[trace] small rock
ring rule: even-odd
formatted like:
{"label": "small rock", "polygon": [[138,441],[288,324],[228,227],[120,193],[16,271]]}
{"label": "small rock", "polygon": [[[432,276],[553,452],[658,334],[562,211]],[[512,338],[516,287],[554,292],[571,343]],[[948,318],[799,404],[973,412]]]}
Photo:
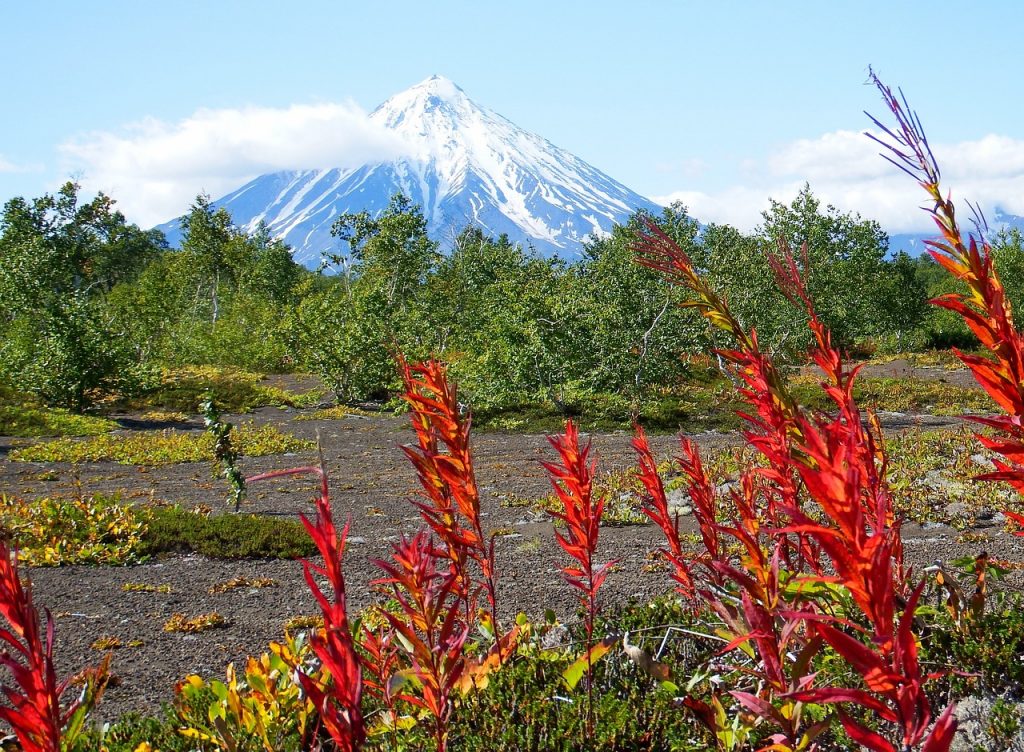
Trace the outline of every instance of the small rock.
{"label": "small rock", "polygon": [[549,629],[541,638],[541,644],[542,648],[548,650],[561,648],[567,645],[569,636],[569,632],[568,628],[561,624],[557,624]]}
{"label": "small rock", "polygon": [[969,509],[967,505],[961,502],[953,502],[944,506],[944,514],[949,518],[963,517],[968,515]]}
{"label": "small rock", "polygon": [[971,461],[981,468],[990,469],[995,467],[990,458],[983,454],[978,453],[971,456]]}
{"label": "small rock", "polygon": [[347,538],[347,543],[354,545],[361,545],[366,543],[366,538],[359,536],[352,536]]}
{"label": "small rock", "polygon": [[[980,750],[1005,752],[1024,752],[1024,732],[1019,732],[1009,746],[995,746],[987,731],[989,719],[996,701],[992,698],[969,696],[959,701],[953,713],[958,722],[958,727],[950,749],[951,752],[973,752]],[[1016,704],[1018,718],[1024,710],[1024,704]]]}

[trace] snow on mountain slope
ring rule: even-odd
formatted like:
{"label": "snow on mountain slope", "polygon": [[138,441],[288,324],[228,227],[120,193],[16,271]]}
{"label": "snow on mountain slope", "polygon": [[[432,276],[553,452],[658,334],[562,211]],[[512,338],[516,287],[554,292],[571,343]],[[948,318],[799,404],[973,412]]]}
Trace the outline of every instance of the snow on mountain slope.
{"label": "snow on mountain slope", "polygon": [[[296,260],[311,267],[317,264],[322,250],[337,248],[337,241],[330,236],[330,227],[338,215],[365,210],[373,214],[385,208],[391,196],[400,191],[422,207],[431,236],[443,245],[470,223],[493,235],[507,234],[512,240],[532,245],[544,255],[574,256],[582,240],[591,235],[604,235],[639,207],[658,212],[659,207],[568,152],[519,127],[497,113],[474,104],[457,85],[436,75],[388,99],[369,116],[371,120],[399,135],[408,147],[406,157],[349,169],[299,170],[262,175],[214,203],[227,209],[238,226],[251,231],[261,221],[293,247]],[[177,220],[161,226],[173,246],[181,240]]]}

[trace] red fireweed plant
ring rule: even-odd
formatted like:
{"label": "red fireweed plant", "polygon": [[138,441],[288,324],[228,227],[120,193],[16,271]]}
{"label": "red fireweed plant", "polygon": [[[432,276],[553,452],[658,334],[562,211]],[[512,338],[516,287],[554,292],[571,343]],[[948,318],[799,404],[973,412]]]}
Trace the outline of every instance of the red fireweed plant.
{"label": "red fireweed plant", "polygon": [[59,681],[54,667],[53,652],[55,632],[53,620],[47,611],[44,632],[33,602],[31,584],[23,583],[19,575],[16,553],[10,549],[6,541],[0,540],[0,611],[8,625],[0,630],[0,663],[10,674],[13,684],[4,683],[0,688],[6,703],[0,706],[0,719],[10,726],[24,752],[59,752],[73,743],[83,725],[87,714],[99,699],[107,683],[110,655],[97,668],[85,672],[86,693],[63,710],[60,701],[70,681]]}
{"label": "red fireweed plant", "polygon": [[561,568],[568,583],[577,590],[584,612],[584,621],[587,663],[587,737],[592,736],[594,724],[593,693],[591,677],[594,644],[593,635],[598,606],[597,595],[614,561],[596,567],[594,562],[605,498],[593,494],[593,482],[596,465],[590,458],[591,443],[580,444],[579,432],[573,421],[568,420],[563,435],[547,437],[549,442],[559,455],[560,463],[542,462],[562,507],[561,511],[549,510],[550,515],[565,525],[565,534],[555,530],[556,540],[562,548],[577,564]]}
{"label": "red fireweed plant", "polygon": [[[940,170],[918,117],[911,109],[902,93],[898,96],[871,71],[870,77],[895,119],[895,127],[890,128],[868,114],[883,135],[866,134],[887,150],[881,155],[911,177],[926,191],[931,205],[924,209],[931,214],[939,232],[939,239],[925,241],[934,260],[968,288],[968,293],[947,293],[930,302],[960,315],[992,357],[968,355],[954,349],[958,357],[972,372],[978,383],[1006,414],[1002,416],[969,418],[996,431],[1001,439],[978,434],[978,439],[988,448],[1003,456],[1006,461],[995,460],[997,471],[978,476],[978,480],[1005,481],[1020,493],[1024,492],[1024,339],[1014,325],[1011,306],[994,265],[990,246],[980,229],[985,225],[977,211],[978,237],[960,232],[952,199],[942,190]],[[1008,511],[1007,516],[1024,526],[1024,515]]]}
{"label": "red fireweed plant", "polygon": [[[300,515],[301,522],[314,542],[323,560],[323,566],[306,560],[302,562],[305,581],[321,610],[325,627],[310,636],[310,646],[330,676],[330,682],[325,686],[298,668],[298,680],[317,710],[320,720],[338,749],[344,752],[358,752],[365,740],[365,727],[361,709],[363,683],[359,656],[356,650],[347,615],[345,582],[342,565],[349,527],[347,523],[338,535],[333,518],[327,476],[321,454],[319,466],[308,466],[264,473],[246,479],[246,483],[287,476],[310,473],[320,477],[320,495],[315,499],[316,517],[312,521],[304,514]],[[330,593],[324,593],[313,574],[319,574],[327,580]]]}
{"label": "red fireweed plant", "polygon": [[[444,545],[455,581],[456,591],[462,598],[467,622],[472,621],[477,593],[482,589],[488,601],[488,629],[498,644],[501,637],[498,622],[493,538],[486,538],[481,524],[479,491],[476,483],[470,446],[471,419],[460,415],[456,387],[448,380],[445,366],[434,359],[410,367],[400,356],[399,361],[405,388],[403,397],[410,407],[413,427],[417,438],[417,446],[404,446],[403,450],[415,467],[426,501],[417,504],[422,517]],[[479,567],[480,581],[475,584],[469,570],[470,559]]]}
{"label": "red fireweed plant", "polygon": [[[802,408],[789,392],[786,382],[769,355],[760,348],[756,332],[747,332],[731,312],[727,304],[698,272],[688,254],[653,221],[648,219],[646,232],[642,232],[633,246],[637,262],[660,272],[669,282],[687,288],[694,298],[681,304],[685,308],[694,308],[714,327],[731,337],[734,347],[717,351],[732,374],[742,385],[739,394],[754,410],[738,413],[751,427],[743,433],[748,444],[766,456],[783,459],[756,471],[768,480],[765,515],[766,526],[774,530],[782,529],[781,509],[799,506],[800,500],[794,441],[801,437],[798,418],[804,414]],[[798,535],[795,546],[787,535],[780,533],[776,536],[782,545],[783,562],[788,569],[802,569],[806,566],[817,567],[821,557],[807,536]]]}
{"label": "red fireweed plant", "polygon": [[[792,523],[789,528],[811,536],[828,556],[835,574],[832,578],[844,587],[870,624],[867,645],[835,625],[851,626],[847,620],[815,618],[811,623],[813,631],[862,675],[867,690],[824,687],[808,689],[788,695],[804,702],[858,704],[898,727],[901,749],[947,749],[955,729],[951,705],[932,726],[932,712],[923,684],[931,677],[923,672],[917,658],[917,636],[913,633],[915,610],[925,581],[910,590],[903,567],[899,520],[894,518],[890,491],[885,477],[886,461],[875,420],[864,421],[852,393],[858,369],[847,369],[816,313],[791,253],[782,245],[783,255],[773,261],[782,289],[793,302],[805,306],[814,340],[812,358],[825,377],[822,387],[835,405],[836,417],[798,418],[802,439],[797,442],[800,475],[808,494],[825,514],[825,520],[814,521],[800,507],[788,511]],[[896,750],[892,743],[840,710],[840,718],[849,736],[867,749]]]}
{"label": "red fireweed plant", "polygon": [[[790,607],[790,613],[782,613],[780,566],[781,541],[767,537],[758,517],[758,506],[763,480],[749,470],[741,475],[739,490],[731,494],[737,514],[731,524],[720,524],[716,518],[716,492],[704,470],[695,444],[683,438],[681,455],[677,460],[688,480],[688,488],[704,545],[704,553],[689,558],[682,550],[676,519],[668,519],[667,500],[643,430],[638,425],[633,444],[638,453],[641,479],[648,494],[643,509],[662,530],[669,546],[662,551],[673,566],[677,590],[685,597],[701,596],[696,603],[709,606],[726,625],[718,634],[730,641],[723,653],[739,648],[757,663],[736,668],[753,682],[750,691],[739,689],[728,692],[742,707],[774,723],[781,731],[769,738],[776,749],[813,749],[814,740],[829,726],[826,721],[803,726],[803,703],[779,697],[806,688],[811,683],[810,662],[820,647],[820,640],[806,640],[799,609],[813,613],[809,606]],[[690,696],[685,705],[719,738],[727,734],[714,707]],[[723,536],[731,537],[740,545],[740,566],[731,563]],[[696,581],[691,567],[699,564],[705,576]]]}
{"label": "red fireweed plant", "polygon": [[383,723],[390,733],[393,750],[399,750],[397,704],[399,700],[410,701],[410,696],[400,691],[401,682],[395,680],[400,671],[399,648],[395,640],[396,632],[389,624],[373,627],[364,622],[359,646],[362,650],[361,662],[364,670],[363,677],[364,689],[381,702],[387,712]]}
{"label": "red fireweed plant", "polygon": [[425,710],[434,718],[434,735],[437,752],[447,750],[450,717],[453,707],[452,697],[466,666],[464,648],[470,625],[462,618],[456,576],[452,571],[439,571],[438,562],[446,560],[444,552],[437,549],[426,531],[421,531],[411,538],[404,538],[394,546],[392,560],[374,562],[388,575],[373,584],[383,587],[385,593],[397,601],[401,613],[383,612],[391,627],[409,652],[413,670],[421,688],[420,695],[403,695],[404,699]]}
{"label": "red fireweed plant", "polygon": [[[679,516],[671,514],[663,482],[657,471],[657,466],[644,431],[637,424],[632,444],[638,456],[638,474],[646,492],[646,501],[641,510],[660,528],[666,539],[667,548],[661,549],[663,555],[672,567],[672,578],[676,583],[676,591],[685,598],[693,598],[696,592],[689,558],[684,552],[679,531]],[[710,536],[705,535],[705,546],[711,558],[717,558],[717,532],[712,528]],[[713,489],[694,489],[690,492],[706,490],[711,492],[710,500],[712,519],[714,512]],[[708,497],[701,495],[701,500],[708,504]],[[706,532],[702,524],[702,536]]]}
{"label": "red fireweed plant", "polygon": [[[927,735],[932,718],[912,629],[922,585],[909,589],[903,564],[898,521],[893,518],[891,496],[885,479],[886,461],[876,434],[877,422],[869,419],[867,428],[852,395],[857,369],[847,370],[827,331],[818,319],[799,273],[797,263],[785,245],[772,263],[781,287],[792,302],[805,307],[814,339],[812,358],[825,377],[821,386],[834,404],[836,415],[808,415],[792,397],[771,359],[759,349],[755,332],[748,335],[696,270],[687,255],[652,222],[637,243],[639,262],[660,270],[669,280],[687,286],[696,299],[688,304],[732,336],[736,348],[720,352],[742,386],[741,395],[755,409],[743,416],[752,428],[744,434],[749,443],[765,456],[767,466],[741,475],[741,488],[731,494],[736,511],[733,525],[718,525],[713,518],[695,510],[701,525],[730,536],[742,547],[739,567],[718,557],[705,559],[724,579],[741,587],[740,603],[729,602],[708,588],[700,593],[728,625],[734,637],[730,648],[750,643],[758,661],[759,693],[732,692],[739,703],[782,728],[773,739],[775,749],[807,748],[821,727],[814,727],[798,735],[798,727],[790,722],[797,708],[772,706],[771,697],[785,703],[856,703],[895,725],[901,737],[901,748],[948,749],[955,724],[949,707]],[[779,569],[793,579],[843,586],[870,625],[867,628],[830,614],[805,593],[800,580],[783,599]],[[825,642],[863,675],[867,690],[812,686],[809,657]],[[879,734],[856,722],[840,709],[840,718],[848,733],[863,746],[882,751],[896,748]],[[707,482],[701,479],[694,462],[683,460],[691,485],[700,492]],[[781,668],[793,645],[803,645],[789,678]],[[815,502],[817,512],[805,511],[803,497]],[[863,633],[869,644],[838,627]]]}

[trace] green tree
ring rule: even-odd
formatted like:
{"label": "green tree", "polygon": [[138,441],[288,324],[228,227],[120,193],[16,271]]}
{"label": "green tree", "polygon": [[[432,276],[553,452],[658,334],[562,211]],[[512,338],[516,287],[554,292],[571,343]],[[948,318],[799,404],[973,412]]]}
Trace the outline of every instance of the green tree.
{"label": "green tree", "polygon": [[237,247],[237,234],[227,209],[214,209],[209,195],[200,194],[181,221],[182,233],[181,253],[190,272],[195,289],[194,309],[198,309],[208,301],[208,314],[213,325],[219,317],[222,285],[233,286],[236,281],[237,260],[233,252]]}
{"label": "green tree", "polygon": [[68,182],[55,196],[47,195],[29,202],[19,197],[6,202],[0,222],[0,325],[3,375],[15,386],[38,394],[49,403],[81,410],[99,393],[128,387],[142,376],[138,362],[130,357],[123,331],[113,327],[105,305],[106,294],[117,285],[136,278],[142,269],[166,247],[161,233],[147,232],[127,223],[110,198],[101,194],[85,204],[79,201],[77,184]]}
{"label": "green tree", "polygon": [[436,338],[423,309],[423,293],[428,277],[440,258],[436,243],[429,239],[421,210],[402,195],[395,195],[377,218],[364,211],[340,216],[330,230],[342,243],[340,251],[325,253],[321,271],[335,271],[335,279],[330,284],[309,287],[291,322],[292,339],[300,362],[317,373],[334,389],[341,401],[351,401],[381,396],[396,382],[392,352],[396,347],[412,357],[425,355],[436,347]]}
{"label": "green tree", "polygon": [[581,366],[591,390],[630,390],[636,394],[653,383],[668,384],[680,377],[684,371],[681,353],[693,349],[704,329],[694,318],[679,308],[684,299],[681,291],[665,282],[661,274],[636,263],[632,246],[637,233],[648,219],[652,219],[691,255],[697,252],[699,225],[681,204],[674,204],[655,219],[641,212],[633,216],[625,226],[616,226],[610,237],[594,240],[584,246],[582,259],[572,270],[586,337]]}

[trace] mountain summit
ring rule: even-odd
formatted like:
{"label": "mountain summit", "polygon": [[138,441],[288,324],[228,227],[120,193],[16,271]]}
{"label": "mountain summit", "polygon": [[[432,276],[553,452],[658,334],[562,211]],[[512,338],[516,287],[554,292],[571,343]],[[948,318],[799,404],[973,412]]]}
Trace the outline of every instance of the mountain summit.
{"label": "mountain summit", "polygon": [[[297,261],[315,267],[323,250],[337,248],[337,241],[330,236],[330,226],[340,214],[366,210],[374,215],[384,209],[393,194],[402,192],[423,209],[431,236],[445,243],[470,224],[491,235],[507,234],[512,241],[530,244],[545,255],[573,256],[578,252],[580,242],[590,235],[604,235],[638,208],[656,211],[660,208],[570,153],[521,128],[499,114],[475,104],[453,81],[435,75],[388,99],[369,115],[370,120],[397,135],[404,146],[403,156],[350,169],[332,168],[276,172],[261,176],[213,203],[228,210],[238,226],[251,231],[262,220],[273,234],[292,246]],[[177,220],[162,226],[173,246],[181,238]]]}

